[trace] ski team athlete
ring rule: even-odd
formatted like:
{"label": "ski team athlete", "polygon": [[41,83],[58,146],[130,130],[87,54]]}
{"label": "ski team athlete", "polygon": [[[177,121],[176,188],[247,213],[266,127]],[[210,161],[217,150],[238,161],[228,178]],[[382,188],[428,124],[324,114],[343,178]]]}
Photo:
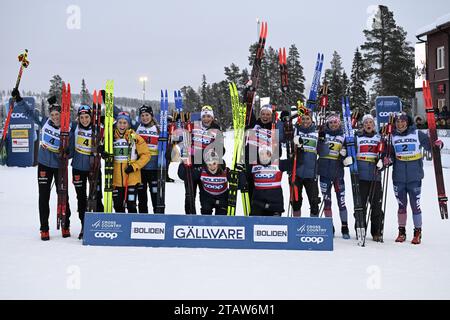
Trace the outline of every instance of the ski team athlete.
{"label": "ski team athlete", "polygon": [[149,149],[144,139],[139,136],[134,130],[130,129],[131,123],[131,118],[127,112],[120,112],[117,117],[116,129],[114,131],[114,141],[113,145],[114,159],[113,184],[114,189],[113,194],[114,212],[125,212],[125,206],[128,213],[137,213],[136,203],[138,185],[141,183],[141,170],[149,161],[151,157]]}
{"label": "ski team athlete", "polygon": [[[92,113],[92,108],[87,105],[81,105],[78,110],[78,124],[74,125],[71,133],[69,146],[72,159],[72,181],[76,191],[79,217],[82,227],[79,239],[82,239],[84,227],[84,218],[87,207],[87,183],[89,176],[93,159],[92,140],[92,125],[91,121]],[[97,188],[97,209],[99,212],[103,212],[101,181],[101,174],[99,174]]]}
{"label": "ski team athlete", "polygon": [[[205,164],[201,169],[201,171],[193,171],[193,180],[200,181],[200,193],[201,215],[212,215],[214,209],[215,215],[227,215],[228,195],[228,188],[229,170],[220,164],[220,156],[212,149],[204,155],[204,160]],[[184,163],[180,163],[178,170],[178,175],[182,180],[186,180],[186,171]]]}
{"label": "ski team athlete", "polygon": [[350,239],[348,224],[348,215],[345,200],[344,166],[344,164],[340,157],[346,157],[347,153],[344,144],[345,140],[341,126],[341,121],[339,116],[335,114],[331,114],[326,118],[325,137],[325,141],[328,145],[330,151],[325,155],[319,157],[319,164],[318,173],[320,177],[320,186],[323,197],[324,205],[324,213],[326,217],[332,217],[331,187],[334,187],[338,204],[341,223],[341,232],[344,239]]}
{"label": "ski team athlete", "polygon": [[[204,163],[204,153],[214,149],[216,153],[223,155],[225,151],[224,146],[223,134],[220,130],[220,127],[214,119],[213,107],[206,105],[201,109],[201,121],[194,123],[191,135],[191,157],[193,165],[193,176],[198,176],[202,170]],[[196,179],[193,179],[193,193],[192,198],[188,196],[189,192],[187,182],[186,178],[185,183],[186,194],[185,199],[185,210],[186,214],[196,214],[195,201],[197,191],[197,187],[199,187],[200,180]],[[182,137],[179,137],[175,139],[182,142]],[[194,211],[191,213],[191,205]]]}
{"label": "ski team athlete", "polygon": [[138,188],[138,193],[139,205],[138,203],[139,213],[148,213],[148,195],[147,190],[150,189],[150,195],[154,213],[156,213],[157,197],[157,179],[158,157],[158,141],[160,133],[160,130],[155,120],[153,111],[151,107],[144,104],[139,110],[140,123],[136,131],[139,136],[143,138],[147,145],[151,156],[150,160],[141,170],[141,184]]}
{"label": "ski team athlete", "polygon": [[[399,233],[396,242],[404,242],[406,238],[407,206],[408,196],[413,215],[414,230],[413,235],[412,244],[420,244],[422,235],[422,214],[420,206],[421,189],[422,181],[424,177],[422,154],[420,148],[423,147],[426,151],[431,151],[430,141],[428,135],[418,130],[412,123],[412,119],[404,112],[398,114],[395,120],[395,128],[392,138],[392,144],[393,158],[384,158],[387,165],[393,162],[393,173],[392,177],[393,181],[395,195],[398,202],[398,217]],[[436,140],[435,147],[442,148],[444,143],[440,140]]]}
{"label": "ski team athlete", "polygon": [[[369,114],[365,114],[362,119],[363,128],[356,133],[356,154],[359,177],[360,194],[361,200],[366,210],[369,203],[371,213],[370,217],[371,225],[371,234],[374,241],[378,242],[382,241],[381,234],[382,204],[382,195],[381,176],[380,171],[383,167],[382,160],[378,160],[378,150],[381,139],[380,135],[376,133],[374,118]],[[367,214],[367,210],[363,211]],[[367,220],[366,216],[364,219]]]}
{"label": "ski team athlete", "polygon": [[284,205],[283,194],[281,185],[282,177],[282,173],[286,171],[290,171],[292,167],[292,162],[288,159],[282,160],[274,159],[272,163],[272,148],[260,147],[258,152],[259,164],[255,164],[251,166],[251,173],[254,184],[254,188],[253,195],[251,199],[251,216],[280,216],[284,211]]}
{"label": "ski team athlete", "polygon": [[[50,209],[49,202],[53,179],[57,181],[60,164],[60,131],[61,107],[56,101],[56,96],[48,99],[49,105],[49,117],[42,127],[40,147],[38,153],[38,175],[39,197],[39,208],[40,224],[41,238],[44,242],[50,239],[49,232],[49,221]],[[62,228],[62,238],[70,237],[70,214],[69,199],[67,194],[67,201],[65,221],[63,222],[64,228]],[[66,150],[61,150],[69,155],[70,149]],[[54,184],[58,187],[57,183]]]}
{"label": "ski team athlete", "polygon": [[[259,149],[262,148],[266,150],[267,148],[272,149],[272,127],[274,120],[273,110],[271,105],[268,104],[261,107],[258,120],[257,120],[253,111],[251,114],[250,123],[247,127],[247,135],[245,155],[247,170],[246,169],[247,175],[246,176],[248,187],[249,198],[252,199],[255,186],[253,179],[252,169],[252,165],[256,164],[260,164],[259,157]],[[282,143],[284,139],[284,134],[283,123],[280,121],[276,123],[276,132],[278,132],[278,157],[281,157],[282,151]]]}
{"label": "ski team athlete", "polygon": [[329,152],[328,145],[319,139],[319,134],[316,130],[316,127],[312,120],[310,109],[305,109],[304,113],[301,117],[301,121],[298,121],[295,128],[295,135],[293,140],[297,147],[297,164],[294,182],[298,189],[298,200],[296,201],[294,196],[292,203],[293,209],[293,217],[301,217],[301,208],[303,200],[302,195],[302,191],[304,186],[310,205],[310,217],[319,217],[319,207],[320,203],[319,190],[317,176],[317,158],[318,154],[326,154]]}

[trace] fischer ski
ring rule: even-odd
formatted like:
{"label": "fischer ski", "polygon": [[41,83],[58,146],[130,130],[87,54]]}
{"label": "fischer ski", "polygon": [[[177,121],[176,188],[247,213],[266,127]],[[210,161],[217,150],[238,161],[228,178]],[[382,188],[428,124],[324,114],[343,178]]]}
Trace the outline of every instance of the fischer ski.
{"label": "fischer ski", "polygon": [[366,230],[365,221],[365,216],[364,207],[362,203],[360,195],[359,176],[357,164],[356,151],[356,143],[353,129],[351,125],[352,124],[349,97],[342,97],[342,109],[344,124],[344,130],[345,140],[347,148],[347,155],[352,157],[353,162],[350,166],[350,170],[352,186],[352,190],[354,207],[354,214],[356,222],[356,229],[358,244],[360,246],[364,246],[365,230]]}
{"label": "fischer ski", "polygon": [[112,213],[113,206],[112,202],[113,182],[113,167],[114,163],[113,144],[113,133],[114,111],[114,80],[108,80],[106,84],[105,103],[105,118],[104,139],[106,159],[105,160],[104,190],[104,209],[106,213]]}
{"label": "fischer ski", "polygon": [[435,143],[438,138],[437,133],[436,126],[436,122],[433,105],[432,97],[430,88],[429,81],[423,81],[423,91],[425,103],[430,141],[432,149],[432,156],[435,174],[439,208],[442,219],[448,219],[448,212],[447,203],[448,199],[446,195],[443,174],[441,158],[441,153],[438,147],[435,146]]}
{"label": "fischer ski", "polygon": [[317,97],[320,84],[320,79],[323,66],[324,59],[324,55],[319,53],[318,54],[315,69],[312,83],[311,85],[309,97],[306,104],[308,108],[311,112],[312,114],[316,112]]}
{"label": "fischer ski", "polygon": [[60,155],[60,163],[58,171],[57,184],[57,229],[67,229],[66,222],[68,203],[68,157],[67,150],[69,146],[70,117],[71,101],[71,91],[70,84],[63,83],[62,94],[62,98],[60,120],[60,145],[59,149]]}
{"label": "fischer ski", "polygon": [[[245,171],[245,166],[242,161],[242,153],[244,141],[246,113],[246,105],[241,103],[240,102],[237,88],[235,83],[230,83],[229,86],[231,101],[233,118],[234,138],[234,149],[230,173],[228,202],[227,213],[228,216],[236,216],[236,209],[239,176]],[[250,210],[250,204],[248,192],[247,188],[242,188],[241,192],[244,211],[244,215],[248,217]]]}
{"label": "fischer ski", "polygon": [[157,204],[155,209],[155,213],[164,214],[165,210],[165,186],[167,175],[166,153],[167,149],[168,137],[168,119],[167,121],[168,113],[168,93],[165,89],[165,95],[161,89],[160,119],[160,133],[158,141],[158,161],[157,184]]}
{"label": "fischer ski", "polygon": [[258,87],[260,78],[260,72],[262,61],[264,55],[264,51],[267,35],[267,22],[262,22],[260,30],[259,40],[252,68],[250,80],[251,80],[251,85],[244,98],[246,102],[246,108],[247,125],[250,124],[251,117],[253,110],[254,102],[256,94],[256,91]]}
{"label": "fischer ski", "polygon": [[101,156],[97,150],[100,143],[102,137],[101,122],[101,112],[102,98],[101,93],[94,90],[93,97],[93,108],[91,125],[92,127],[92,150],[91,165],[89,175],[89,193],[87,205],[87,212],[97,212],[98,208],[97,207],[97,198],[99,191],[98,181],[101,167]]}

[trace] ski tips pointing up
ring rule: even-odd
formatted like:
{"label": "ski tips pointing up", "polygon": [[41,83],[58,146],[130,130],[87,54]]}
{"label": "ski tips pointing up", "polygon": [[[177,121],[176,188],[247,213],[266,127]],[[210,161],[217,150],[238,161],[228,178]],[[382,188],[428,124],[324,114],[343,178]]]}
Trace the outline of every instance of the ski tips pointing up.
{"label": "ski tips pointing up", "polygon": [[261,38],[265,39],[267,36],[267,22],[262,22],[260,30],[260,38]]}

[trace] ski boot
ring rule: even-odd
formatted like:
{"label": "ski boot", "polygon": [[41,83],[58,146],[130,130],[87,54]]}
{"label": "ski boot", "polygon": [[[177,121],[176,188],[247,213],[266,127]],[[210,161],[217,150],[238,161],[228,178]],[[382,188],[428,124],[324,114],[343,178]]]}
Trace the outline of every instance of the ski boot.
{"label": "ski boot", "polygon": [[382,236],[378,234],[373,234],[372,237],[373,241],[376,242],[383,242]]}
{"label": "ski boot", "polygon": [[411,243],[416,245],[421,243],[421,240],[422,232],[421,228],[415,228],[414,231],[414,236],[411,242]]}
{"label": "ski boot", "polygon": [[63,228],[62,231],[62,236],[63,238],[67,238],[71,236],[70,231],[70,229],[68,228]]}
{"label": "ski boot", "polygon": [[405,227],[399,227],[399,232],[398,236],[395,241],[396,242],[403,243],[406,239],[406,231]]}
{"label": "ski boot", "polygon": [[82,229],[78,237],[79,240],[82,240],[83,239],[83,235],[84,235],[83,229]]}
{"label": "ski boot", "polygon": [[50,240],[49,231],[42,231],[40,232],[41,238],[42,241],[46,241]]}
{"label": "ski boot", "polygon": [[166,178],[166,182],[168,183],[172,183],[176,181],[168,176]]}
{"label": "ski boot", "polygon": [[346,240],[350,239],[350,237],[348,225],[344,224],[343,224],[341,228],[341,231],[343,239],[347,239]]}

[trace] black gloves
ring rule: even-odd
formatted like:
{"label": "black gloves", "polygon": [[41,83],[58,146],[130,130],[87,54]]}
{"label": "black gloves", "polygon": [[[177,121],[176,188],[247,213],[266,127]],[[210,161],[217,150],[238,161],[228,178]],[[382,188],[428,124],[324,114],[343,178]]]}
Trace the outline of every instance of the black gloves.
{"label": "black gloves", "polygon": [[128,165],[126,169],[125,168],[125,173],[128,174],[132,173],[133,171],[134,173],[134,169],[132,165]]}
{"label": "black gloves", "polygon": [[319,130],[318,137],[319,137],[319,141],[323,141],[321,142],[325,141],[325,135],[326,135],[324,130]]}
{"label": "black gloves", "polygon": [[284,110],[281,113],[280,117],[281,121],[286,122],[284,121],[289,121],[289,119],[290,115],[288,111]]}
{"label": "black gloves", "polygon": [[18,103],[19,102],[23,100],[18,89],[16,88],[15,87],[12,91],[11,95],[14,101]]}

